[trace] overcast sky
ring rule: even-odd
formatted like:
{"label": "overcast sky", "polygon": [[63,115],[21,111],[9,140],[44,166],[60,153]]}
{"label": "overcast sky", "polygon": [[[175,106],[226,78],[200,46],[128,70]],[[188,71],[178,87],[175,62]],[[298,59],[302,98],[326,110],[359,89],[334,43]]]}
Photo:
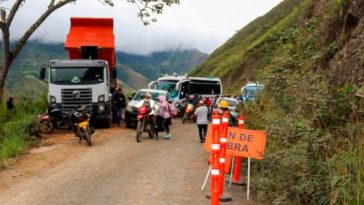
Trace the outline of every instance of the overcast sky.
{"label": "overcast sky", "polygon": [[[43,25],[33,34],[32,39],[41,39],[48,42],[64,42],[70,26],[69,19],[71,16],[94,17],[113,17],[117,49],[130,53],[143,54],[147,54],[156,51],[179,48],[196,48],[203,52],[210,53],[220,46],[233,35],[237,31],[256,18],[263,15],[283,0],[180,0],[180,5],[176,5],[165,9],[162,15],[157,15],[158,22],[145,27],[137,16],[137,7],[123,0],[115,0],[116,4],[115,7],[109,7],[103,6],[98,0],[78,0],[77,3],[68,5],[58,10],[49,17]],[[19,38],[29,26],[45,9],[48,1],[30,0],[26,0],[16,17],[12,26],[12,38]]]}

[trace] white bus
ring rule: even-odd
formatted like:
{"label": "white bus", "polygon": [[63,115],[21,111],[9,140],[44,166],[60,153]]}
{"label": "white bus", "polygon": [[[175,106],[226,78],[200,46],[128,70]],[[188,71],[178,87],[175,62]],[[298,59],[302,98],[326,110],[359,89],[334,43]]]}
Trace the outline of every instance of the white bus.
{"label": "white bus", "polygon": [[193,95],[195,94],[200,95],[204,98],[209,97],[213,99],[217,96],[221,96],[223,92],[223,89],[220,78],[214,78],[194,77],[175,75],[164,75],[156,80],[149,83],[148,87],[151,89],[165,90],[168,91],[173,101],[177,101],[185,99],[187,95]]}

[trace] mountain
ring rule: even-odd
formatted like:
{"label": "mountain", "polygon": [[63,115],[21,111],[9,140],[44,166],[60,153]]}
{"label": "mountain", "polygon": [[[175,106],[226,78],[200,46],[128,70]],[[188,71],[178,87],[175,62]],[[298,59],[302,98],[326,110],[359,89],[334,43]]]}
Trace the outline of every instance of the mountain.
{"label": "mountain", "polygon": [[[117,56],[118,70],[118,78],[125,90],[129,91],[136,90],[147,87],[148,82],[157,78],[161,73],[185,73],[203,62],[207,57],[209,56],[195,49],[186,50],[180,49],[174,50],[155,52],[147,56],[136,55],[118,51],[116,54]],[[38,78],[41,65],[47,64],[50,59],[64,59],[68,58],[67,53],[64,49],[62,43],[45,43],[37,41],[29,41],[21,52],[19,56],[14,63],[12,68],[10,69],[6,83],[6,87],[9,92],[14,94],[22,92],[26,89],[32,92],[42,90],[46,91],[46,84],[40,81]],[[27,83],[25,88],[23,83],[19,83],[20,80]]]}
{"label": "mountain", "polygon": [[266,130],[267,138],[264,159],[253,161],[253,181],[256,199],[262,204],[364,204],[363,184],[364,180],[364,108],[363,104],[364,78],[364,0],[285,0],[265,15],[258,18],[243,28],[219,48],[213,52],[205,62],[192,71],[189,75],[212,76],[221,77],[225,93],[238,94],[241,87],[251,80],[265,85],[256,102],[240,104],[240,109],[245,118],[246,129]]}
{"label": "mountain", "polygon": [[192,68],[194,68],[205,61],[207,59],[208,55],[199,51],[195,49],[187,50],[178,49],[174,50],[155,52],[147,56],[134,55],[121,52],[117,52],[117,58],[120,64],[124,65],[130,68],[146,77],[149,81],[157,79],[160,75],[166,73],[170,74],[175,73],[179,73],[183,74],[188,72]]}

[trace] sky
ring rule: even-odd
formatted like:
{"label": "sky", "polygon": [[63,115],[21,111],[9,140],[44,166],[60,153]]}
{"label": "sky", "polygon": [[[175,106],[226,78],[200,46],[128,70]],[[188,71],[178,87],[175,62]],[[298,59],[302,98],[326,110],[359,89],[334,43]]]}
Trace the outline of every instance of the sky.
{"label": "sky", "polygon": [[[195,48],[203,52],[210,54],[242,28],[257,17],[262,16],[283,0],[180,0],[180,4],[165,8],[162,15],[156,15],[157,21],[145,27],[137,15],[138,10],[135,4],[127,3],[127,0],[115,0],[115,6],[111,7],[105,6],[97,0],[78,0],[77,2],[63,7],[54,12],[36,31],[31,38],[47,42],[64,42],[70,26],[70,16],[85,17],[110,17],[114,18],[114,26],[116,49],[130,53],[146,55],[150,54],[151,52],[181,48],[186,49]],[[11,28],[11,39],[18,39],[45,9],[48,1],[27,0],[22,6],[16,16]],[[4,4],[4,6],[9,8],[9,5]]]}

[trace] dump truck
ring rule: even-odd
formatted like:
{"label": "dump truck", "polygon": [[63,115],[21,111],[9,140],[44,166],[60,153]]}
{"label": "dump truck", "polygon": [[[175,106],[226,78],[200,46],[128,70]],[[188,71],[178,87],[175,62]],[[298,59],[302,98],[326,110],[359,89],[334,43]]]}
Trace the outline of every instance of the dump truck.
{"label": "dump truck", "polygon": [[55,104],[64,111],[70,111],[82,105],[87,107],[92,113],[93,119],[97,121],[103,121],[108,128],[111,124],[111,108],[110,95],[115,89],[117,85],[116,65],[115,44],[113,29],[113,18],[85,18],[71,17],[71,21],[70,30],[67,36],[64,46],[68,53],[69,59],[56,59],[50,60],[49,65],[41,67],[41,78],[47,80],[48,84],[48,100],[49,104]]}

